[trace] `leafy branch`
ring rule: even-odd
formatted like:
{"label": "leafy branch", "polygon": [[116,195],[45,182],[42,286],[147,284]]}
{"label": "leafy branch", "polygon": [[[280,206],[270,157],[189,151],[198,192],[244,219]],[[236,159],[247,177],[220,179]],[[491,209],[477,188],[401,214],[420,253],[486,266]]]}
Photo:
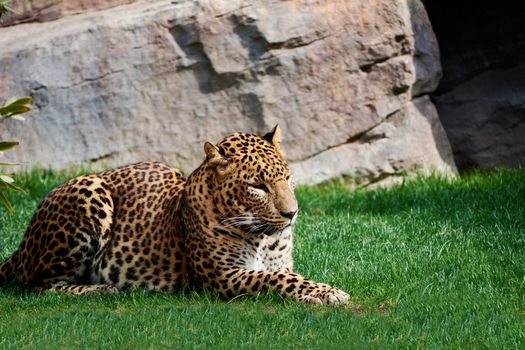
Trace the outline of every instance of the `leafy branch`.
{"label": "leafy branch", "polygon": [[[27,105],[32,101],[32,97],[26,97],[22,98],[16,98],[8,100],[4,105],[0,107],[0,121],[4,119],[9,118],[20,120],[24,120],[24,118],[20,115],[31,110]],[[11,173],[5,173],[0,171],[0,203],[7,209],[10,214],[14,210],[11,204],[3,192],[7,190],[22,193],[26,193],[23,189],[13,184],[14,180]],[[0,154],[5,151],[16,147],[19,143],[16,141],[0,141]],[[15,163],[0,163],[0,167],[11,166],[15,166],[19,164]],[[0,0],[1,5],[2,0]]]}

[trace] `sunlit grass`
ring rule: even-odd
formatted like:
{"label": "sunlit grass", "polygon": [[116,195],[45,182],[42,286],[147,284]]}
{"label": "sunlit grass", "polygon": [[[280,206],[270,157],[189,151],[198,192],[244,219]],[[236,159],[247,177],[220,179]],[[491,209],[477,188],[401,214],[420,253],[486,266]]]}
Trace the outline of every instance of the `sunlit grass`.
{"label": "sunlit grass", "polygon": [[[424,178],[413,180],[389,190],[352,191],[335,184],[298,188],[301,212],[295,231],[295,263],[297,271],[313,279],[335,285],[350,293],[351,305],[338,308],[299,305],[267,292],[255,300],[244,296],[230,302],[222,300],[212,293],[150,294],[137,291],[114,296],[73,297],[59,294],[35,294],[12,285],[0,290],[0,349],[19,348],[125,348],[129,349],[188,348],[345,348],[523,348],[525,344],[524,314],[525,307],[525,170],[503,170],[471,174],[455,180]],[[66,179],[68,175],[34,172],[16,179],[31,194],[26,197],[11,195],[16,212],[12,217],[0,210],[0,260],[6,258],[16,247],[35,207],[49,189]]]}

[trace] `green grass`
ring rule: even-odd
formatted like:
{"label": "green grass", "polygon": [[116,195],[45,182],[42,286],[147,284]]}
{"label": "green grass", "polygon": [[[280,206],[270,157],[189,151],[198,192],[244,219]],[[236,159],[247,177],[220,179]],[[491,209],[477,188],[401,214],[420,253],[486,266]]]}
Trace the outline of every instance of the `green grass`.
{"label": "green grass", "polygon": [[[116,296],[75,297],[57,294],[34,294],[12,285],[0,290],[0,349],[47,348],[157,349],[162,348],[325,348],[340,349],[363,348],[450,348],[523,349],[525,344],[525,170],[503,170],[472,174],[453,181],[437,178],[420,178],[389,190],[351,191],[338,184],[298,188],[301,214],[295,229],[295,254],[296,270],[313,279],[338,286],[351,294],[352,305],[335,308],[299,305],[270,293],[263,294],[256,300],[244,297],[228,302],[211,293],[174,295],[131,292]],[[10,217],[0,210],[0,259],[6,258],[18,243],[35,207],[49,189],[64,180],[67,176],[36,172],[18,177],[19,184],[30,192],[29,197],[12,196],[16,213]]]}

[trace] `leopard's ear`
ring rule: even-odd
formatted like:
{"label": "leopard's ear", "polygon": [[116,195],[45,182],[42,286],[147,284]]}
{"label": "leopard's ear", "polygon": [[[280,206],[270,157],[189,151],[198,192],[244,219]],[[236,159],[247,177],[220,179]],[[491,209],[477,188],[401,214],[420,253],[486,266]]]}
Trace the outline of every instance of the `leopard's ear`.
{"label": "leopard's ear", "polygon": [[209,142],[205,142],[204,147],[204,151],[206,155],[206,160],[211,163],[217,163],[225,159],[220,153],[220,151],[218,147],[214,145]]}
{"label": "leopard's ear", "polygon": [[281,129],[278,124],[270,131],[261,137],[266,140],[275,146],[275,147],[284,159],[285,155],[282,149],[281,148]]}
{"label": "leopard's ear", "polygon": [[229,159],[221,154],[219,148],[207,141],[204,145],[204,151],[206,155],[206,161],[211,167],[215,169],[217,173],[221,176],[227,175],[231,170]]}

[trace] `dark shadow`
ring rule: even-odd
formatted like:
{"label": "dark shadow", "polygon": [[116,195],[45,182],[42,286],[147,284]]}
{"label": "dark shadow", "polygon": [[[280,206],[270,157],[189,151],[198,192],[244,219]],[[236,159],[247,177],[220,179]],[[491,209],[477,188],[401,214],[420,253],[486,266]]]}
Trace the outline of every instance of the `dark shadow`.
{"label": "dark shadow", "polygon": [[525,146],[523,133],[525,129],[525,104],[523,75],[525,64],[525,27],[522,19],[525,15],[525,2],[508,0],[497,1],[485,0],[467,0],[463,1],[441,0],[423,0],[440,49],[443,77],[438,88],[431,96],[450,141],[456,163],[460,171],[478,168],[490,168],[503,165],[516,167],[525,164]]}
{"label": "dark shadow", "polygon": [[247,117],[253,120],[258,130],[265,130],[266,126],[264,118],[264,113],[263,106],[259,98],[259,96],[254,93],[248,93],[239,95],[239,100],[241,104],[242,108],[242,113]]}
{"label": "dark shadow", "polygon": [[180,70],[187,69],[192,69],[200,91],[205,94],[212,93],[232,87],[238,84],[239,74],[231,73],[218,74],[214,69],[211,61],[205,52],[197,29],[194,24],[182,24],[174,25],[169,31],[178,45],[185,54],[188,61],[191,62],[188,66],[181,65],[176,68]]}
{"label": "dark shadow", "polygon": [[525,63],[525,26],[522,21],[525,16],[525,2],[512,0],[495,1],[491,0],[423,0],[431,23],[439,44],[443,69],[443,76],[437,94],[444,92],[487,69],[507,68]]}
{"label": "dark shadow", "polygon": [[230,16],[230,20],[234,26],[234,33],[238,36],[243,47],[247,49],[249,53],[250,60],[254,61],[260,59],[268,50],[268,44],[266,40],[256,27],[258,26],[251,24],[255,21],[252,19],[246,18],[234,15]]}

